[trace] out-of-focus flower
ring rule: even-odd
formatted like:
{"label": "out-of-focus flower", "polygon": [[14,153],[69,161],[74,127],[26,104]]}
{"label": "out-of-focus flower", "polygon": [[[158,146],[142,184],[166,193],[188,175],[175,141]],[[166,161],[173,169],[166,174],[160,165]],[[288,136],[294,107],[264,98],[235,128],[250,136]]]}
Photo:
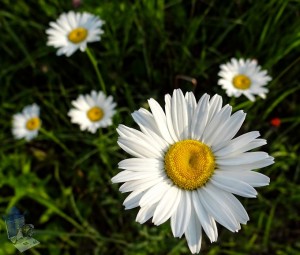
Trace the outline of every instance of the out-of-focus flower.
{"label": "out-of-focus flower", "polygon": [[28,106],[24,107],[21,113],[18,113],[13,116],[12,128],[12,132],[14,136],[16,139],[20,139],[25,138],[25,140],[29,141],[36,137],[38,134],[39,129],[41,125],[41,121],[39,117],[40,113],[40,109],[38,105],[37,104],[33,104]]}
{"label": "out-of-focus flower", "polygon": [[281,119],[277,117],[276,118],[272,118],[270,122],[272,126],[277,127],[279,127],[281,124]]}
{"label": "out-of-focus flower", "polygon": [[124,201],[125,210],[140,206],[136,221],[142,224],[152,217],[152,222],[156,225],[160,225],[170,219],[172,232],[175,237],[180,237],[184,234],[191,252],[196,253],[200,252],[203,229],[211,242],[216,241],[218,236],[216,221],[234,233],[241,229],[240,223],[245,224],[249,219],[247,212],[239,201],[233,194],[245,197],[256,197],[257,193],[254,187],[269,185],[269,177],[251,170],[260,168],[273,164],[274,159],[266,153],[261,151],[249,152],[248,151],[266,144],[266,140],[257,138],[260,134],[256,131],[250,132],[234,138],[244,121],[246,115],[242,110],[231,115],[232,108],[229,104],[222,107],[222,97],[216,95],[211,98],[205,93],[197,103],[193,93],[189,92],[184,95],[180,89],[173,92],[173,96],[166,94],[165,99],[165,111],[153,98],[148,101],[151,111],[142,108],[132,114],[134,120],[140,127],[140,131],[120,124],[117,130],[119,134],[118,143],[121,148],[134,157],[119,162],[119,168],[123,170],[111,179],[113,183],[125,182],[120,188],[120,192],[132,192]]}
{"label": "out-of-focus flower", "polygon": [[267,71],[261,70],[261,66],[258,65],[256,60],[250,60],[238,59],[232,58],[230,62],[220,65],[221,70],[218,74],[221,78],[218,82],[226,92],[228,96],[240,97],[243,93],[250,101],[255,101],[255,95],[257,95],[264,99],[266,98],[266,93],[268,93],[268,89],[264,87],[270,80],[271,82],[271,77],[267,75]]}
{"label": "out-of-focus flower", "polygon": [[50,22],[50,28],[45,31],[48,35],[48,40],[47,45],[52,46],[58,48],[57,55],[62,55],[64,54],[69,57],[77,50],[85,51],[88,42],[93,42],[100,41],[100,35],[104,33],[101,28],[104,22],[96,16],[86,12],[80,13],[76,13],[72,11],[66,13],[62,13],[56,22]]}
{"label": "out-of-focus flower", "polygon": [[93,91],[89,94],[85,95],[81,95],[74,101],[72,101],[72,105],[76,108],[72,108],[68,113],[71,118],[71,122],[74,123],[79,124],[82,131],[87,130],[92,133],[95,133],[98,128],[110,126],[112,123],[112,118],[115,113],[116,102],[114,104],[112,96],[106,97],[104,93],[100,91],[100,92]]}

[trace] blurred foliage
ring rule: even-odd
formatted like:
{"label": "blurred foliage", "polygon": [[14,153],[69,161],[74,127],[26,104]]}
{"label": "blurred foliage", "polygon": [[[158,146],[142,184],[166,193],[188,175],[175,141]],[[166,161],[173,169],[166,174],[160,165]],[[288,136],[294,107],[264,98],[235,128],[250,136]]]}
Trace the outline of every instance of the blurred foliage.
{"label": "blurred foliage", "polygon": [[[152,96],[162,103],[164,93],[170,93],[176,85],[186,90],[193,89],[198,99],[204,92],[224,94],[224,101],[233,105],[235,110],[244,109],[248,114],[242,131],[259,130],[268,143],[263,149],[274,156],[277,163],[260,171],[271,177],[271,184],[267,187],[260,189],[258,199],[241,199],[250,216],[250,222],[236,235],[219,226],[218,242],[212,244],[204,237],[201,254],[226,254],[230,255],[257,254],[295,255],[300,253],[300,215],[299,157],[300,137],[299,133],[300,115],[299,99],[300,81],[299,75],[300,49],[300,0],[271,0],[267,1],[249,0],[220,1],[139,0],[106,0],[100,1],[84,0],[79,7],[74,7],[71,1],[47,0],[2,0],[0,4],[0,27],[1,31],[0,52],[0,142],[0,214],[5,215],[14,204],[22,211],[28,210],[27,222],[35,225],[39,245],[27,251],[28,254],[58,255],[79,254],[125,254],[129,255],[160,254],[189,254],[185,239],[173,239],[168,222],[156,228],[149,222],[142,226],[134,221],[138,209],[123,211],[122,202],[126,197],[118,191],[118,185],[112,185],[110,179],[118,172],[117,163],[127,155],[118,148],[115,129],[119,123],[134,126],[130,113],[141,107],[147,107],[146,100]],[[100,90],[97,78],[86,54],[77,52],[69,58],[55,55],[55,49],[46,46],[47,38],[45,32],[50,21],[54,21],[61,13],[72,9],[90,12],[101,17],[105,22],[102,41],[88,45],[96,57],[108,90],[118,104],[118,112],[115,117],[113,126],[99,131],[97,135],[79,131],[78,126],[72,125],[66,114],[78,93],[88,93],[93,89]],[[247,101],[245,97],[228,98],[217,83],[220,64],[227,61],[232,57],[255,58],[273,77],[266,100],[259,99],[254,103]],[[11,134],[11,117],[25,106],[34,102],[41,106],[41,114],[44,130],[36,139],[29,143],[14,140]],[[18,253],[7,239],[4,221],[0,219],[0,255]],[[196,88],[182,79],[180,75],[185,75],[196,79],[198,84]],[[278,116],[283,123],[278,127],[270,126],[270,119]]]}

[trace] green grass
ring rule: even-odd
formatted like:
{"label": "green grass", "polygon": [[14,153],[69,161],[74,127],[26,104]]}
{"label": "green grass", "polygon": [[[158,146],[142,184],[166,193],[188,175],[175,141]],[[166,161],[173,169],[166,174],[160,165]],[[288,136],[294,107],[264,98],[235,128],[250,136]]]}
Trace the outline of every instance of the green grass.
{"label": "green grass", "polygon": [[[58,15],[73,8],[70,1],[49,0],[27,1],[2,0],[0,6],[0,25],[1,31],[0,58],[0,214],[5,215],[14,204],[22,211],[28,210],[27,222],[35,225],[37,238],[41,244],[25,252],[38,255],[99,254],[124,254],[128,255],[161,254],[190,254],[185,239],[174,239],[170,229],[169,222],[157,227],[149,222],[143,225],[134,222],[138,209],[125,211],[122,204],[126,196],[118,191],[119,185],[112,185],[110,178],[119,172],[117,163],[128,156],[117,146],[116,126],[121,123],[136,128],[130,113],[142,107],[147,107],[146,100],[151,97],[162,103],[164,94],[171,93],[176,83],[184,90],[194,89],[197,99],[204,93],[223,95],[225,103],[231,103],[235,110],[244,109],[248,115],[241,131],[259,130],[268,143],[263,149],[275,157],[276,164],[259,171],[271,177],[271,185],[258,189],[259,195],[257,199],[241,199],[251,219],[239,233],[234,234],[219,225],[219,241],[211,244],[204,236],[201,252],[208,255],[226,254],[230,255],[255,254],[295,255],[300,253],[299,231],[300,181],[299,143],[300,109],[299,105],[300,21],[299,16],[300,0],[272,0],[268,1],[248,0],[221,1],[139,0],[98,1],[86,0],[76,11],[87,11],[99,16],[106,22],[103,28],[105,32],[100,42],[90,44],[89,48],[96,58],[108,92],[113,96],[119,107],[112,126],[102,130],[93,135],[86,132],[80,132],[78,126],[71,124],[67,113],[78,94],[102,89],[87,54],[78,51],[69,58],[55,56],[55,49],[46,46],[47,38],[45,32],[50,21],[56,20]],[[228,99],[221,87],[217,86],[219,65],[227,61],[232,57],[255,58],[272,77],[266,101],[258,98],[254,104],[244,97]],[[34,102],[40,105],[43,130],[36,139],[29,143],[14,140],[11,133],[11,117],[25,106]],[[7,239],[4,221],[0,219],[0,254],[19,254]],[[185,75],[197,80],[197,87],[181,79],[175,79],[179,75]],[[270,126],[270,119],[274,117],[281,117],[282,125],[277,128]]]}

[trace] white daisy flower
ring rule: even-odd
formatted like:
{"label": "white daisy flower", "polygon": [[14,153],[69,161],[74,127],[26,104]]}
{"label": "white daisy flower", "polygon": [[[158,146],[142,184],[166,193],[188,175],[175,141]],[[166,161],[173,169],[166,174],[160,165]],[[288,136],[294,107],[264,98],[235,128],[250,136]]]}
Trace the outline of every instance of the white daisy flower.
{"label": "white daisy flower", "polygon": [[92,133],[95,133],[98,128],[102,127],[106,127],[112,125],[112,118],[116,111],[115,112],[116,103],[113,102],[112,96],[106,97],[104,93],[100,91],[101,92],[92,91],[91,94],[84,95],[80,95],[75,101],[72,101],[72,105],[76,108],[71,109],[68,114],[71,118],[71,122],[74,123],[79,124],[82,131],[87,130]]}
{"label": "white daisy flower", "polygon": [[76,13],[72,11],[67,12],[69,13],[62,13],[59,17],[56,22],[50,22],[50,28],[45,31],[48,35],[48,40],[47,45],[52,46],[58,48],[57,55],[61,55],[65,54],[68,58],[70,56],[78,49],[85,51],[87,43],[91,42],[100,41],[100,35],[104,33],[101,28],[104,22],[96,16],[86,12],[80,13]]}
{"label": "white daisy flower", "polygon": [[232,58],[230,62],[221,65],[220,67],[221,71],[217,74],[222,78],[218,82],[226,92],[229,97],[240,97],[243,93],[250,101],[255,101],[254,95],[257,95],[264,99],[266,98],[266,94],[269,90],[264,87],[272,78],[268,76],[265,70],[261,71],[261,66],[258,65],[256,60],[250,60],[238,59]]}
{"label": "white daisy flower", "polygon": [[245,224],[249,219],[248,215],[241,203],[233,194],[245,197],[256,197],[257,193],[253,187],[269,185],[269,177],[251,170],[264,167],[272,164],[275,160],[265,152],[247,152],[267,143],[264,139],[257,139],[260,134],[256,131],[244,134],[233,139],[242,125],[246,115],[242,110],[231,115],[232,108],[229,104],[222,107],[222,99],[218,94],[211,98],[205,93],[197,103],[192,92],[183,95],[182,90],[174,90],[172,98],[168,93],[165,97],[165,112],[153,98],[148,101],[151,111],[142,108],[131,115],[142,131],[139,131],[120,124],[117,130],[119,136],[118,143],[121,148],[134,157],[119,162],[119,168],[124,170],[111,179],[113,183],[125,182],[120,188],[120,192],[132,192],[124,201],[125,210],[140,206],[136,221],[142,224],[152,217],[152,222],[156,225],[160,225],[170,219],[171,227],[174,237],[180,237],[184,234],[191,252],[196,254],[201,250],[202,228],[212,243],[216,241],[218,234],[216,221],[231,231],[236,232],[241,229],[240,223]]}
{"label": "white daisy flower", "polygon": [[14,136],[16,139],[20,139],[25,138],[25,140],[29,141],[36,137],[38,134],[39,129],[41,125],[41,121],[39,117],[40,111],[39,105],[33,104],[28,106],[25,106],[21,113],[18,113],[13,116],[13,120],[12,125],[13,125],[12,132]]}

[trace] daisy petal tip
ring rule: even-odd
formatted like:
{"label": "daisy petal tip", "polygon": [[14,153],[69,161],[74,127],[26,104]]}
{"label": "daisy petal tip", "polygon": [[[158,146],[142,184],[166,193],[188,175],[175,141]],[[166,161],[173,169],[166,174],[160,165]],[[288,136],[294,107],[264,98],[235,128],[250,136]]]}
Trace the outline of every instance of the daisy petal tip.
{"label": "daisy petal tip", "polygon": [[116,180],[115,176],[116,177],[115,175],[112,179],[111,177],[111,181],[114,185],[114,183],[118,183]]}

